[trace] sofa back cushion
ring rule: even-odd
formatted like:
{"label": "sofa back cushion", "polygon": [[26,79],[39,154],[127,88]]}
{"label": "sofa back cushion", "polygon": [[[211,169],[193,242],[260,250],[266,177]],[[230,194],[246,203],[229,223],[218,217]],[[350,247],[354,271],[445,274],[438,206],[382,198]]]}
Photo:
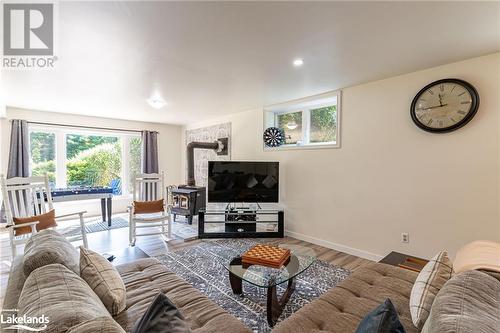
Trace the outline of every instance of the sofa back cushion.
{"label": "sofa back cushion", "polygon": [[124,310],[126,306],[126,291],[124,283],[118,272],[110,262],[100,254],[85,248],[81,246],[80,251],[80,275],[87,283],[92,290],[98,295],[102,302],[109,312],[113,316],[118,314]]}
{"label": "sofa back cushion", "polygon": [[454,271],[457,273],[473,270],[485,270],[500,273],[500,243],[486,240],[478,240],[467,244],[458,251],[453,262]]}
{"label": "sofa back cushion", "polygon": [[452,333],[473,332],[477,333],[498,332],[499,328],[500,302],[500,281],[485,273],[476,270],[472,270],[458,274],[451,278],[438,293],[432,307],[430,315],[421,332],[434,333]]}
{"label": "sofa back cushion", "polygon": [[23,263],[23,268],[25,276],[29,276],[32,271],[43,266],[56,263],[61,264],[79,275],[79,255],[77,250],[71,243],[55,230],[46,229],[41,231],[30,238],[26,244],[25,249]]}
{"label": "sofa back cushion", "polygon": [[27,279],[20,296],[18,307],[20,316],[26,315],[28,317],[39,317],[43,315],[49,318],[49,322],[44,333],[54,333],[65,332],[70,328],[83,322],[104,316],[111,317],[99,298],[89,287],[86,282],[73,272],[61,264],[49,264],[41,267],[33,271]]}

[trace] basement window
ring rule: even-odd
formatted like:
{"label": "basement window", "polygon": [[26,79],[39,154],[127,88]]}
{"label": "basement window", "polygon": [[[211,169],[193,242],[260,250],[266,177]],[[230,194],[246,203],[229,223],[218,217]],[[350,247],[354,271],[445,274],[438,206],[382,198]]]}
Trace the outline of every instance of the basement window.
{"label": "basement window", "polygon": [[264,129],[271,127],[277,127],[283,130],[285,136],[285,140],[284,144],[278,147],[272,148],[264,146],[264,150],[303,149],[326,148],[336,148],[340,147],[340,91],[337,91],[329,93],[323,94],[271,106],[264,109]]}

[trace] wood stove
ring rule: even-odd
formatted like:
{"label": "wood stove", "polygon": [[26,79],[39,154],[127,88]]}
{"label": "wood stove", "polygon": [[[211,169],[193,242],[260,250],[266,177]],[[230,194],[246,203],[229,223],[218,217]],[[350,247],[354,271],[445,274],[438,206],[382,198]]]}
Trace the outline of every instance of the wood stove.
{"label": "wood stove", "polygon": [[181,185],[171,191],[173,201],[171,211],[175,222],[176,218],[176,215],[182,215],[186,217],[189,224],[192,224],[192,217],[198,215],[200,210],[206,208],[206,187],[199,187],[195,185],[194,168],[194,149],[207,149],[216,151],[217,155],[228,155],[228,138],[221,138],[213,142],[190,142],[187,146],[187,185]]}
{"label": "wood stove", "polygon": [[204,209],[206,206],[206,189],[203,187],[199,187],[186,185],[182,185],[175,189],[171,190],[173,203],[172,204],[171,213],[173,214],[174,222],[176,219],[176,215],[181,215],[186,217],[189,224],[192,224],[192,218],[198,214],[200,209]]}

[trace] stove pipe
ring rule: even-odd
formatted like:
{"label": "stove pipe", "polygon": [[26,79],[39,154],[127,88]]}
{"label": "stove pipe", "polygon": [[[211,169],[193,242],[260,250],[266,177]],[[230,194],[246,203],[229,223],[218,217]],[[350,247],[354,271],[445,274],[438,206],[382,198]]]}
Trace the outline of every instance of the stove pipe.
{"label": "stove pipe", "polygon": [[227,155],[228,153],[227,145],[228,141],[228,138],[221,138],[216,141],[212,142],[190,142],[187,146],[187,186],[195,186],[194,165],[194,149],[204,149],[215,150],[218,155]]}

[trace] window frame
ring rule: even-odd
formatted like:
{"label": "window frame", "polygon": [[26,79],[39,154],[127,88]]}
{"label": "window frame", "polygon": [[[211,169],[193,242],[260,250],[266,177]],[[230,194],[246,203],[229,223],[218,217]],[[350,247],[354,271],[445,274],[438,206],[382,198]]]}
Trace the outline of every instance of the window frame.
{"label": "window frame", "polygon": [[[294,150],[301,149],[330,149],[341,148],[341,120],[342,98],[341,90],[337,90],[296,100],[265,107],[263,111],[263,131],[267,128],[278,124],[277,118],[279,115],[298,112],[302,112],[302,144],[284,144],[278,147],[267,147],[263,144],[264,151]],[[324,142],[310,142],[311,110],[336,104],[336,141]]]}
{"label": "window frame", "polygon": [[[290,111],[277,112],[273,112],[274,118],[274,126],[278,127],[278,117],[281,115],[300,112],[301,114],[302,137],[302,142],[309,138],[308,137],[307,129],[309,125],[305,122],[309,123],[309,119],[305,119],[306,110],[302,109],[304,108],[298,108],[300,109],[288,110]],[[297,146],[300,144],[296,143],[292,143],[288,144],[284,144],[281,146]]]}
{"label": "window frame", "polygon": [[[55,185],[58,189],[67,187],[67,166],[66,135],[71,134],[76,135],[117,137],[120,141],[121,145],[121,180],[122,194],[116,197],[129,197],[133,194],[128,190],[129,183],[130,161],[130,156],[127,152],[130,146],[130,138],[141,138],[141,134],[121,131],[87,129],[67,127],[33,124],[28,124],[28,134],[31,138],[31,132],[41,132],[55,134],[55,174],[56,178]],[[33,162],[30,155],[30,172],[32,168]],[[29,147],[30,152],[32,147]],[[31,139],[29,143],[31,145]]]}

